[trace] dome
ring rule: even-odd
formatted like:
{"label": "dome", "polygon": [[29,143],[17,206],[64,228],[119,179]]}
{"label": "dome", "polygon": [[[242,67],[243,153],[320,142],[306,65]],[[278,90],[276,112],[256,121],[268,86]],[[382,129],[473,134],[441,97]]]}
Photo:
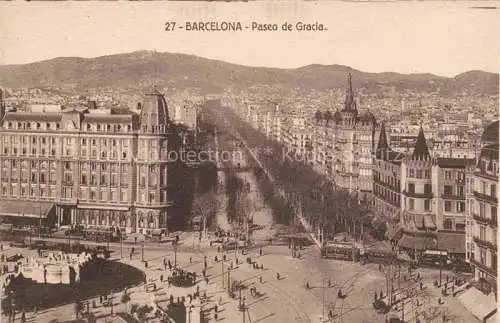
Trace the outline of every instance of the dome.
{"label": "dome", "polygon": [[499,141],[499,121],[495,121],[487,126],[484,131],[481,137],[481,142],[484,143],[498,143]]}

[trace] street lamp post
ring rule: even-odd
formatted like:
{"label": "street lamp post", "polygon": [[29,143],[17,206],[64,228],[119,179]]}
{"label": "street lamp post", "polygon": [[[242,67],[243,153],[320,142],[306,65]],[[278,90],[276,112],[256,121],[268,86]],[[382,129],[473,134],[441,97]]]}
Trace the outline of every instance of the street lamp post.
{"label": "street lamp post", "polygon": [[141,247],[141,254],[142,262],[144,262],[144,246],[145,242],[143,239]]}

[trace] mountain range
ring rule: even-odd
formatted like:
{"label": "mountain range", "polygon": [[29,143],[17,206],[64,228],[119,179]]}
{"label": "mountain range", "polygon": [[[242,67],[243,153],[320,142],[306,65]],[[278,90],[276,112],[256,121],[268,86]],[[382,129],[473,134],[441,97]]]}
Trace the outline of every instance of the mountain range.
{"label": "mountain range", "polygon": [[71,90],[83,90],[101,88],[122,88],[137,89],[149,87],[154,84],[163,87],[178,89],[197,88],[203,93],[219,93],[229,86],[243,89],[257,85],[266,85],[289,89],[310,90],[314,89],[322,91],[334,88],[345,88],[346,72],[351,70],[355,88],[365,88],[367,92],[376,93],[390,89],[400,91],[405,89],[415,92],[437,92],[442,95],[475,94],[493,95],[499,92],[499,74],[480,71],[469,71],[450,78],[431,74],[404,74],[388,72],[380,73],[369,73],[360,71],[341,65],[321,65],[315,64],[293,69],[286,69],[243,66],[186,54],[164,53],[149,51],[136,52],[103,56],[94,58],[62,57],[33,63],[18,65],[0,65],[0,87],[19,88],[47,87]]}

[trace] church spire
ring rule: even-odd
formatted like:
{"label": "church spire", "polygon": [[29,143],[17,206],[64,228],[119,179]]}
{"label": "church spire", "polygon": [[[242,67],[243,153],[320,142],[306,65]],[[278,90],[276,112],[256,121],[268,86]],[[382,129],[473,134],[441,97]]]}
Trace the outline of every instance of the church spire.
{"label": "church spire", "polygon": [[424,160],[430,158],[430,155],[426,141],[424,133],[422,126],[421,125],[417,138],[412,156],[414,160],[415,159]]}
{"label": "church spire", "polygon": [[344,110],[349,111],[356,110],[356,105],[354,99],[354,95],[352,85],[352,75],[350,69],[347,76],[347,90],[346,94]]}
{"label": "church spire", "polygon": [[385,124],[386,123],[382,122],[380,132],[379,138],[376,150],[376,158],[379,159],[386,159],[387,155],[390,151],[389,145],[388,144],[386,132],[385,128]]}

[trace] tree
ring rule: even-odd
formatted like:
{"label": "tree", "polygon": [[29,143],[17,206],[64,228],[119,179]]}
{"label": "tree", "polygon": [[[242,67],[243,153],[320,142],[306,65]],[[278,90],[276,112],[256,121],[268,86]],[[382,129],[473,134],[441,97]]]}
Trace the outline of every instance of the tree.
{"label": "tree", "polygon": [[200,229],[200,238],[202,232],[206,235],[207,226],[207,222],[211,222],[211,221],[217,210],[217,197],[213,189],[212,189],[198,196],[195,196],[193,204],[192,212],[194,216],[200,216],[202,221],[202,226]]}

